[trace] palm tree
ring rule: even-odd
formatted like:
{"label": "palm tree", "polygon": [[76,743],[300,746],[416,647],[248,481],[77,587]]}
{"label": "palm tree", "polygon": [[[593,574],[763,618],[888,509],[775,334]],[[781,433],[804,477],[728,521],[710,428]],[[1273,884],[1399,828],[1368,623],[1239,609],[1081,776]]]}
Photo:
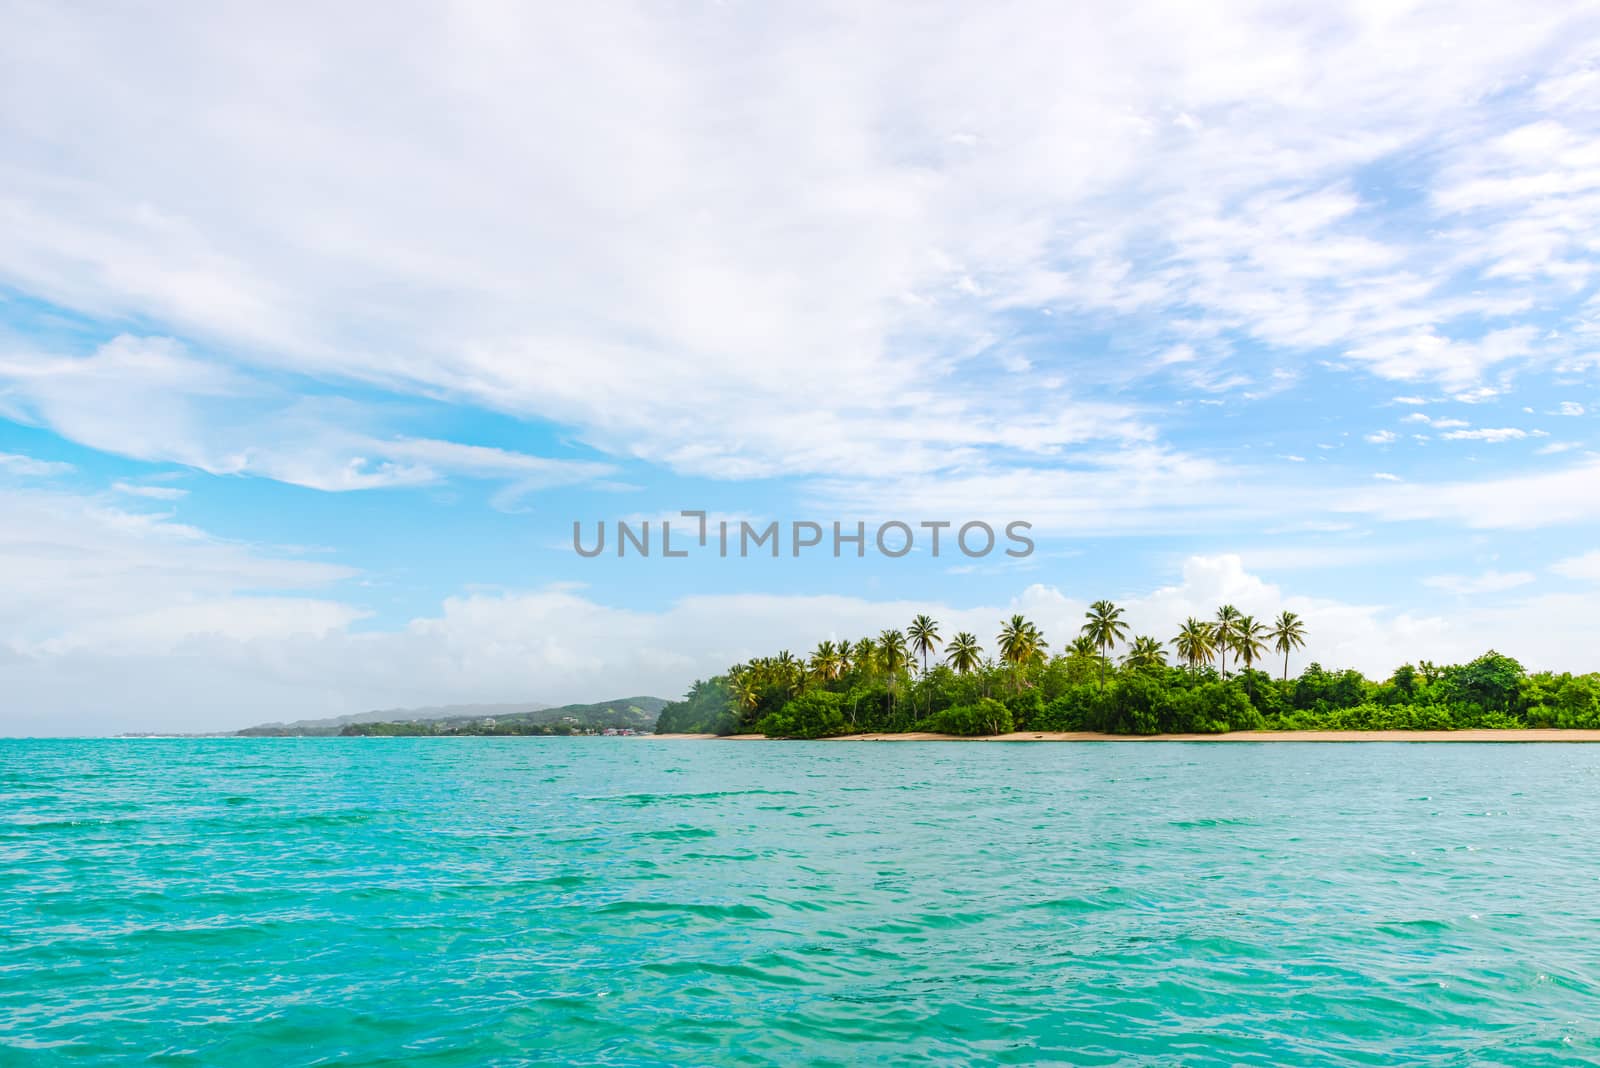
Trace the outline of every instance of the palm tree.
{"label": "palm tree", "polygon": [[1021,665],[1036,659],[1045,642],[1035,626],[1021,616],[1012,616],[1000,630],[1000,634],[995,639],[1000,645],[1000,658],[1006,664]]}
{"label": "palm tree", "polygon": [[874,669],[875,659],[875,648],[870,638],[862,638],[855,643],[851,656],[853,662],[857,669],[863,671],[870,677]]}
{"label": "palm tree", "polygon": [[820,642],[809,658],[810,668],[815,675],[824,681],[832,681],[838,678],[842,670],[842,659],[834,642],[830,640]]}
{"label": "palm tree", "polygon": [[1037,627],[1019,614],[1015,614],[1003,627],[997,638],[1002,661],[1011,666],[1014,680],[1019,688],[1021,684],[1020,671],[1024,666],[1039,659],[1043,654],[1045,645],[1042,635]]}
{"label": "palm tree", "polygon": [[884,630],[880,634],[875,646],[879,665],[887,677],[893,679],[906,668],[909,659],[905,635],[900,630]]}
{"label": "palm tree", "polygon": [[1192,672],[1197,671],[1199,663],[1210,661],[1216,650],[1214,627],[1209,623],[1190,617],[1185,621],[1178,634],[1172,641],[1179,657],[1188,663]]}
{"label": "palm tree", "polygon": [[1164,647],[1159,640],[1148,636],[1138,636],[1133,639],[1129,651],[1123,658],[1124,667],[1139,669],[1166,666]]}
{"label": "palm tree", "polygon": [[1305,630],[1303,622],[1296,613],[1285,610],[1280,613],[1273,629],[1265,636],[1275,643],[1273,647],[1284,655],[1284,666],[1283,679],[1287,680],[1288,659],[1292,650],[1305,645]]}
{"label": "palm tree", "polygon": [[935,649],[940,639],[937,622],[925,614],[918,614],[906,632],[910,640],[912,649],[922,656],[922,674],[927,675],[927,660],[929,653]]}
{"label": "palm tree", "polygon": [[759,702],[760,698],[759,690],[748,672],[741,672],[730,677],[730,690],[736,702],[743,711],[748,712],[753,710]]}
{"label": "palm tree", "polygon": [[967,674],[975,670],[981,665],[982,649],[974,635],[967,632],[959,632],[945,648],[947,663],[959,674]]}
{"label": "palm tree", "polygon": [[1028,630],[1028,640],[1027,655],[1023,663],[1034,663],[1043,662],[1048,656],[1048,646],[1041,632],[1034,624],[1030,623]]}
{"label": "palm tree", "polygon": [[1094,659],[1100,657],[1100,650],[1094,639],[1085,634],[1081,634],[1067,645],[1064,651],[1070,656]]}
{"label": "palm tree", "polygon": [[[1083,635],[1090,638],[1101,651],[1102,657],[1109,657],[1111,648],[1126,637],[1126,624],[1121,620],[1122,610],[1109,601],[1101,600],[1093,603],[1086,614],[1087,621],[1081,631]],[[1103,690],[1105,663],[1103,658],[1100,667],[1100,686]]]}
{"label": "palm tree", "polygon": [[894,717],[898,691],[898,684],[908,665],[909,653],[904,635],[900,630],[884,630],[879,636],[876,645],[878,663],[885,676],[887,688],[890,699],[890,715]]}
{"label": "palm tree", "polygon": [[1249,615],[1242,615],[1235,624],[1233,644],[1234,649],[1245,671],[1249,671],[1256,660],[1266,653],[1266,646],[1263,640],[1266,636],[1262,625]]}
{"label": "palm tree", "polygon": [[1234,629],[1240,617],[1238,610],[1233,605],[1225,605],[1218,609],[1214,631],[1215,647],[1218,654],[1223,679],[1227,679],[1226,656],[1232,646],[1235,633]]}

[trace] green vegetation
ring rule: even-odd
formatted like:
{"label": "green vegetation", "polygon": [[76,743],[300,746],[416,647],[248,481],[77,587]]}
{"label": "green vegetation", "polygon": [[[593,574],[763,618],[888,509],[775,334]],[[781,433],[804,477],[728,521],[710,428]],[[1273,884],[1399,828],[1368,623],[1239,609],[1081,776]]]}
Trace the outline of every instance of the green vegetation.
{"label": "green vegetation", "polygon": [[[1019,614],[1005,621],[994,642],[998,658],[987,658],[977,636],[961,631],[941,647],[938,621],[920,614],[905,631],[885,630],[875,639],[823,642],[804,660],[787,651],[734,666],[724,675],[695,683],[684,699],[663,707],[656,728],[659,733],[763,733],[772,737],[817,738],[857,733],[926,731],[969,736],[1025,731],[1100,731],[1125,734],[1218,733],[1236,730],[1434,730],[1535,727],[1600,728],[1600,674],[1528,674],[1516,660],[1492,651],[1465,665],[1405,664],[1383,682],[1373,682],[1354,670],[1330,671],[1313,662],[1296,678],[1288,677],[1288,656],[1307,643],[1307,624],[1293,612],[1282,612],[1270,627],[1226,604],[1211,621],[1188,618],[1167,643],[1148,635],[1130,635],[1120,607],[1100,600],[1091,606],[1081,631],[1052,655],[1040,629]],[[1274,652],[1285,659],[1281,679],[1259,668]],[[1178,664],[1167,664],[1169,644]]]}
{"label": "green vegetation", "polygon": [[541,736],[597,733],[606,729],[648,731],[654,726],[656,715],[667,703],[658,698],[635,697],[596,704],[577,704],[490,717],[455,717],[437,720],[352,723],[339,729],[340,736]]}

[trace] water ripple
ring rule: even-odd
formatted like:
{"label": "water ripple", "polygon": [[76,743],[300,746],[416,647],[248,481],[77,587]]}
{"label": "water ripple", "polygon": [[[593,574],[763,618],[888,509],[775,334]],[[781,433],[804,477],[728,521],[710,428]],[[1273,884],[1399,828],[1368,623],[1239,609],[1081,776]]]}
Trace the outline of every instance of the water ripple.
{"label": "water ripple", "polygon": [[0,1063],[230,1065],[747,1064],[1583,1064],[1600,1059],[1600,958],[1596,958],[1600,746],[1004,746],[678,743],[605,739],[263,740],[0,741]]}

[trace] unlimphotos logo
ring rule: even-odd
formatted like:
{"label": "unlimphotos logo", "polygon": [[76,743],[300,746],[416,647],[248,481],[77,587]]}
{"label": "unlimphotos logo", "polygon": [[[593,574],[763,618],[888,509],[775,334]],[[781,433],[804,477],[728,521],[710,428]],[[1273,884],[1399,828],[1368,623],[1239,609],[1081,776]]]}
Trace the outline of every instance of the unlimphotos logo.
{"label": "unlimphotos logo", "polygon": [[[697,550],[714,551],[720,557],[781,556],[786,545],[790,557],[831,553],[836,558],[850,554],[864,558],[870,548],[883,557],[895,559],[907,556],[924,540],[932,558],[957,551],[967,558],[983,558],[996,551],[1000,543],[994,526],[980,519],[958,523],[949,520],[885,521],[870,531],[866,522],[796,520],[786,523],[775,520],[759,525],[746,520],[709,522],[706,510],[682,510],[679,516],[695,522],[674,533],[671,519],[658,521],[659,536],[652,535],[652,520],[614,521],[614,555],[651,557],[654,549],[663,558],[686,558]],[[1003,524],[1006,557],[1026,558],[1034,551],[1030,522],[1016,520]],[[573,521],[573,550],[581,557],[594,558],[606,553],[608,525],[603,520],[595,522],[592,543],[586,544],[582,521]]]}

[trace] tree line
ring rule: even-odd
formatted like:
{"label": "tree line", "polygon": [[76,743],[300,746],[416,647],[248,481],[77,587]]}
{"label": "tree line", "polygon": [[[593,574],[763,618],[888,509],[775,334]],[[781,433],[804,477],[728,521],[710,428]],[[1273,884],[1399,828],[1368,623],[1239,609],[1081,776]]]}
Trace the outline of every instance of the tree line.
{"label": "tree line", "polygon": [[684,697],[661,710],[658,733],[762,733],[773,737],[816,738],[855,733],[927,731],[968,736],[1027,731],[1099,731],[1128,734],[1219,733],[1234,730],[1350,730],[1545,727],[1600,727],[1600,676],[1526,672],[1516,660],[1492,651],[1464,665],[1406,664],[1378,683],[1353,670],[1331,671],[1312,661],[1296,678],[1289,677],[1288,658],[1308,641],[1307,624],[1290,610],[1266,623],[1225,604],[1209,619],[1187,618],[1165,642],[1152,635],[1130,635],[1123,609],[1106,600],[1091,604],[1078,633],[1052,651],[1039,627],[1018,613],[1002,623],[990,654],[976,635],[962,631],[945,638],[936,619],[919,614],[907,627],[852,641],[824,640],[803,658],[787,650],[732,666],[725,674],[696,682]]}

